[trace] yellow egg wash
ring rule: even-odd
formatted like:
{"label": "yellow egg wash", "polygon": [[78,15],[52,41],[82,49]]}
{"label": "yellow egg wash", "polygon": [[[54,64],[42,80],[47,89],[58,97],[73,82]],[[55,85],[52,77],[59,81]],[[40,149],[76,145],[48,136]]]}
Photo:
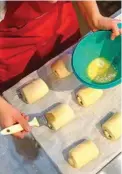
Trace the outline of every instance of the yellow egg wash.
{"label": "yellow egg wash", "polygon": [[117,75],[117,71],[115,67],[107,60],[104,58],[97,58],[93,60],[89,65],[87,71],[88,77],[93,81],[99,83],[105,83],[113,81]]}

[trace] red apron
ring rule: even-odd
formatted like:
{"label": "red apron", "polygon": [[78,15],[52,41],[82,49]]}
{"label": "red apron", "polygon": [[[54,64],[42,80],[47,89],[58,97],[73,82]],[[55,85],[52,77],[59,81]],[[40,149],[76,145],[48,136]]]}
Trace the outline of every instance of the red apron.
{"label": "red apron", "polygon": [[11,2],[7,1],[7,12],[4,20],[0,24],[0,85],[7,81],[20,74],[22,74],[30,61],[33,55],[36,55],[35,62],[38,61],[37,59],[41,60],[44,56],[48,55],[53,48],[54,45],[58,36],[62,36],[60,41],[63,42],[74,34],[78,29],[78,24],[76,16],[73,8],[71,2],[60,2],[54,3],[44,2],[34,1],[36,2],[31,1],[21,2],[15,1]]}

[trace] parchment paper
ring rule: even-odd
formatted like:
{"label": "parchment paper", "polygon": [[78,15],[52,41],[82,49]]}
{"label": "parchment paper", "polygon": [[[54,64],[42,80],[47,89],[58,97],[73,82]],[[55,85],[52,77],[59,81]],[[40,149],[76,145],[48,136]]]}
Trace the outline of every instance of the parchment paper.
{"label": "parchment paper", "polygon": [[[110,141],[105,138],[104,137],[101,130],[101,123],[105,121],[111,114],[118,111],[119,112],[121,108],[121,98],[120,96],[121,92],[120,85],[109,90],[105,90],[102,98],[95,104],[87,108],[80,107],[76,102],[75,97],[75,93],[82,84],[76,79],[74,75],[71,76],[63,80],[59,80],[55,79],[52,73],[51,74],[50,66],[56,59],[60,58],[61,55],[54,59],[38,70],[23,79],[17,84],[10,89],[3,93],[3,96],[12,104],[23,112],[27,114],[38,116],[44,115],[44,114],[49,108],[58,103],[66,103],[70,105],[74,111],[76,116],[75,120],[63,128],[56,132],[49,130],[46,126],[42,126],[38,128],[33,128],[32,132],[35,138],[43,148],[52,160],[58,167],[62,174],[95,174],[103,167],[114,157],[121,152],[121,147],[120,140],[113,142]],[[79,170],[77,169],[72,169],[67,162],[67,155],[68,151],[78,143],[83,142],[81,141],[85,139],[90,139],[94,141],[100,150],[100,154],[98,158]],[[45,97],[36,103],[31,105],[25,104],[19,97],[19,89],[25,84],[38,77],[41,77],[49,85],[50,91]],[[63,53],[62,55],[71,54],[73,47]]]}

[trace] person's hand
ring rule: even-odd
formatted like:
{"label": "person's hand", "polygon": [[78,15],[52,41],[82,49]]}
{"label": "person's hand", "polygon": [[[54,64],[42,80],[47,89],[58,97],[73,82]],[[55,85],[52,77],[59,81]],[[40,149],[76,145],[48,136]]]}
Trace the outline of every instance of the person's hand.
{"label": "person's hand", "polygon": [[4,1],[0,1],[0,23],[3,19],[4,20],[6,13],[7,9],[6,11],[6,2]]}
{"label": "person's hand", "polygon": [[96,0],[91,0],[93,1],[78,1],[77,3],[79,7],[81,13],[85,18],[86,19],[89,26],[92,31],[103,30],[111,30],[112,32],[111,39],[114,40],[118,35],[122,34],[122,30],[119,29],[117,25],[117,23],[119,23],[122,21],[120,20],[114,19],[107,17],[102,16],[100,13]]}
{"label": "person's hand", "polygon": [[49,0],[47,1],[51,3],[55,3],[59,0]]}
{"label": "person's hand", "polygon": [[117,25],[117,24],[121,22],[120,20],[114,19],[107,17],[105,17],[101,15],[100,14],[97,18],[90,22],[90,19],[88,22],[92,30],[92,31],[103,30],[111,30],[112,32],[111,39],[113,40],[118,36],[121,34],[122,34],[122,29],[119,29]]}
{"label": "person's hand", "polygon": [[23,114],[22,114],[16,109],[12,106],[6,102],[5,104],[4,102],[4,108],[1,109],[0,107],[0,126],[3,128],[5,128],[13,125],[18,123],[22,126],[24,130],[21,132],[19,132],[13,135],[16,136],[18,138],[24,138],[24,137],[30,130],[30,126],[28,124],[28,117]]}

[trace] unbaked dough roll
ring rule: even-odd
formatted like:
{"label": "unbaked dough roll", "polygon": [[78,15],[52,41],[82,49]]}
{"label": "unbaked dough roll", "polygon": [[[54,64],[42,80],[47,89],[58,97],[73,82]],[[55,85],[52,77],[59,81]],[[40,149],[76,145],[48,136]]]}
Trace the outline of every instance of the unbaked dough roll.
{"label": "unbaked dough roll", "polygon": [[29,104],[31,104],[37,101],[43,97],[48,93],[49,89],[46,83],[41,79],[37,79],[33,81],[25,86],[21,89],[21,93],[24,101]]}
{"label": "unbaked dough roll", "polygon": [[81,106],[88,107],[88,106],[93,104],[102,96],[103,92],[104,91],[100,89],[86,88],[85,89],[81,89],[77,92],[76,97],[78,102]]}
{"label": "unbaked dough roll", "polygon": [[74,112],[73,111],[69,106],[70,105],[64,104],[59,104],[59,105],[53,108],[53,109],[46,113],[46,117],[48,124],[49,127],[55,130],[57,130],[62,127],[66,125],[68,123],[73,120],[74,116]]}
{"label": "unbaked dough roll", "polygon": [[102,127],[104,134],[106,138],[111,140],[115,140],[119,139],[122,133],[121,132],[121,114],[119,113],[117,113],[115,114],[102,125]]}
{"label": "unbaked dough roll", "polygon": [[58,60],[52,64],[51,68],[53,72],[57,78],[64,78],[70,75],[71,75],[72,72],[69,71],[65,64],[63,60],[59,59],[61,60]]}
{"label": "unbaked dough roll", "polygon": [[75,168],[80,168],[82,167],[91,161],[97,158],[99,154],[99,151],[97,147],[92,141],[88,140],[87,140],[82,143],[73,148],[69,153],[69,156],[68,161],[71,166]]}

